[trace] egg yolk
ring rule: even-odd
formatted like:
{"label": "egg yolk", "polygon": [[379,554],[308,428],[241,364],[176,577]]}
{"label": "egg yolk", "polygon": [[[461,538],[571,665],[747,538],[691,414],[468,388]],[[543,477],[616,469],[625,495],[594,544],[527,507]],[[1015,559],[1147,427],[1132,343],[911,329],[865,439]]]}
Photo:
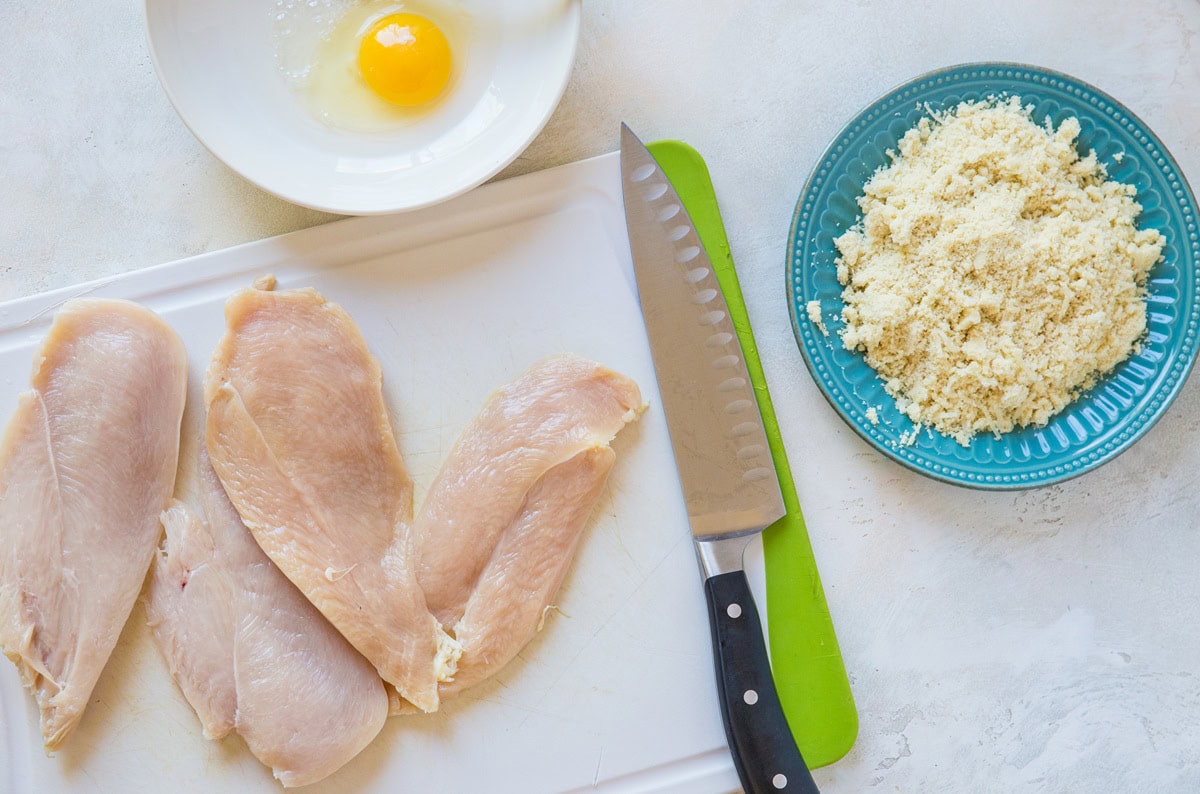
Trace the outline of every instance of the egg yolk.
{"label": "egg yolk", "polygon": [[443,91],[450,77],[451,65],[450,47],[443,32],[427,18],[418,15],[401,13],[385,16],[373,24],[361,40],[358,59],[361,74],[368,87],[386,101],[401,106],[417,106],[431,101]]}

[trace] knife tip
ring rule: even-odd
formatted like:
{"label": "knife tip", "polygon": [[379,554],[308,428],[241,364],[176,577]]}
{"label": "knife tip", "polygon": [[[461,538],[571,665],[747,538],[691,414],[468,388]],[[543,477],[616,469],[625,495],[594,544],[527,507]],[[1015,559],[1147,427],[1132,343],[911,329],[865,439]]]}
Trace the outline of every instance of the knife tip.
{"label": "knife tip", "polygon": [[620,151],[632,154],[639,151],[644,153],[649,157],[649,152],[645,145],[637,135],[632,130],[627,123],[621,121],[620,146]]}

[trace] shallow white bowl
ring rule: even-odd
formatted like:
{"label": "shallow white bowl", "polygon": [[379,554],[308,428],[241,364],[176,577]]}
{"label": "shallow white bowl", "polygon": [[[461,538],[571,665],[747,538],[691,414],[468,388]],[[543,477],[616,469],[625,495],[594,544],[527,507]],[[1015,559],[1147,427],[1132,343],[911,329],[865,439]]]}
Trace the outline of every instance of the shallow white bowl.
{"label": "shallow white bowl", "polygon": [[579,32],[581,0],[454,0],[474,16],[480,33],[471,40],[469,67],[446,99],[434,111],[395,131],[365,134],[336,130],[318,121],[285,77],[276,58],[274,29],[277,0],[145,0],[149,49],[164,88],[186,125],[213,154],[257,186],[294,203],[334,213],[362,215],[395,212],[430,205],[462,193],[487,180],[515,159],[542,129],[560,99],[571,70]]}

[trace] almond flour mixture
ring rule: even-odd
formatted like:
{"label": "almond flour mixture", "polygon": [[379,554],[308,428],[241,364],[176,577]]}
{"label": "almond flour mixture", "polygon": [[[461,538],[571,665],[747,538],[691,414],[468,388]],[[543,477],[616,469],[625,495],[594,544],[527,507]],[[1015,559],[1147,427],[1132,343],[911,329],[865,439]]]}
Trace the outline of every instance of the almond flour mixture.
{"label": "almond flour mixture", "polygon": [[963,103],[949,113],[923,119],[903,137],[890,165],[878,171],[865,186],[860,223],[836,239],[838,278],[843,287],[843,346],[864,351],[866,362],[882,376],[899,409],[918,425],[930,425],[964,445],[978,432],[1004,433],[1021,426],[1041,425],[1133,352],[1146,327],[1144,287],[1150,269],[1160,258],[1165,240],[1159,232],[1135,228],[1140,209],[1131,186],[1109,180],[1092,152],[1081,158],[1073,145],[1081,130],[1077,118],[1068,118],[1055,128],[1035,124],[1017,96],[1002,100]]}

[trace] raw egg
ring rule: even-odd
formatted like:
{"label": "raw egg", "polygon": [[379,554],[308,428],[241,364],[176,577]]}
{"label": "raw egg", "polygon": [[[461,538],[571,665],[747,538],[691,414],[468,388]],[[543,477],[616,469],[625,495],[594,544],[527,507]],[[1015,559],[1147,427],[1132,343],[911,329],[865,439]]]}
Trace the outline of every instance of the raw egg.
{"label": "raw egg", "polygon": [[397,2],[393,0],[303,0],[286,2],[287,8],[276,15],[277,58],[286,77],[304,98],[314,116],[329,126],[355,132],[386,132],[413,124],[450,99],[467,58],[471,17],[458,2]]}
{"label": "raw egg", "polygon": [[419,106],[432,100],[444,90],[451,73],[451,50],[444,33],[430,20],[414,14],[392,14],[375,21],[361,40],[358,59],[360,72],[368,87],[384,100],[403,107]]}

